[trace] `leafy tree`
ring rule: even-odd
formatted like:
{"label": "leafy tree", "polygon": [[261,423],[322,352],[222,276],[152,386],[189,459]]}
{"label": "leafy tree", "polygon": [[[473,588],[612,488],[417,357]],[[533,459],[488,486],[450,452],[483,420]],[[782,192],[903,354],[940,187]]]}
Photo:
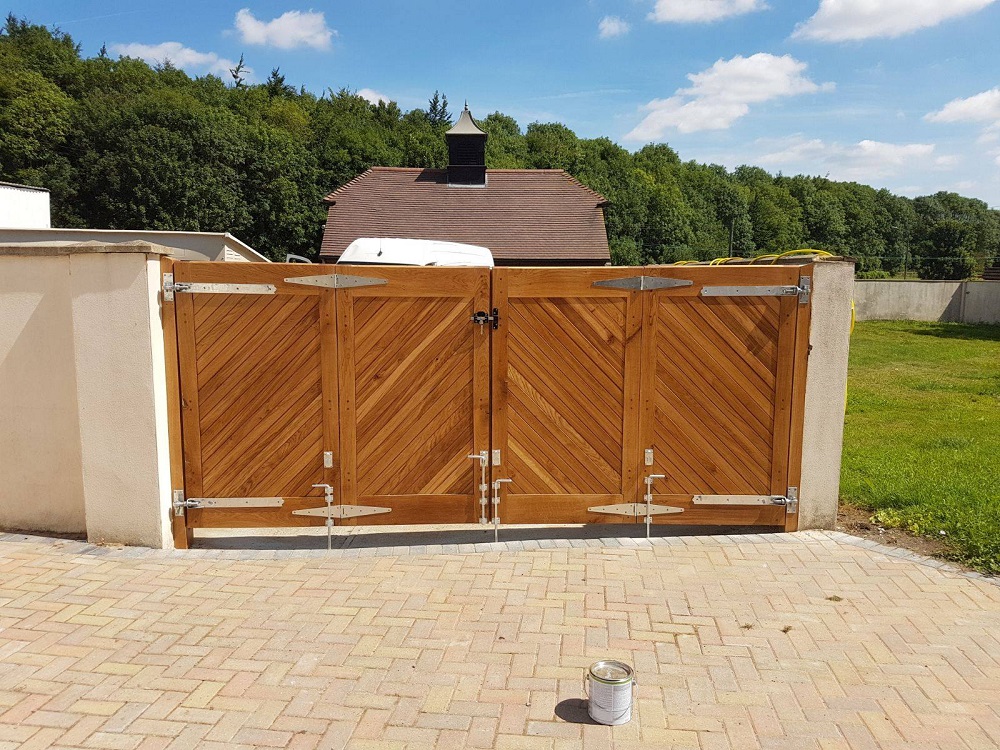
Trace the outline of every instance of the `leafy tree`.
{"label": "leafy tree", "polygon": [[975,230],[966,222],[954,219],[940,219],[927,231],[927,238],[919,247],[915,259],[916,268],[920,279],[967,279],[971,274],[976,264],[970,248],[975,241]]}
{"label": "leafy tree", "polygon": [[[167,60],[155,68],[138,59],[109,57],[106,48],[86,59],[70,35],[10,15],[0,30],[0,178],[50,188],[55,225],[231,231],[276,259],[288,252],[314,256],[323,225],[322,197],[372,166],[445,167],[448,156],[443,132],[451,122],[446,96],[435,90],[426,108],[403,112],[395,102],[370,103],[345,87],[318,96],[290,84],[276,68],[263,84],[249,85],[243,56],[225,80],[212,74],[193,78]],[[513,118],[495,111],[481,122],[488,135],[486,158],[489,168],[562,168],[607,199],[605,219],[613,261],[625,264],[664,262],[815,247],[859,258],[859,275],[884,276],[900,272],[913,254],[922,275],[958,277],[969,274],[969,257],[996,258],[1000,251],[1000,213],[977,200],[945,192],[912,200],[864,185],[801,175],[788,177],[745,165],[731,173],[721,166],[682,161],[669,144],[650,144],[633,153],[604,138],[582,139],[561,123],[531,123],[524,132]],[[948,255],[947,268],[936,261],[939,255]]]}

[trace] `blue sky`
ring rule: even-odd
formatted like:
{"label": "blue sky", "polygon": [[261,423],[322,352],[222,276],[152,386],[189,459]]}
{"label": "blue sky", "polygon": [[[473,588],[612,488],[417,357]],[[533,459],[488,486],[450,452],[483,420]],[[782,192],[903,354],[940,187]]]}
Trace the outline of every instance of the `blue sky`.
{"label": "blue sky", "polygon": [[790,174],[802,172],[864,182],[911,196],[950,189],[1000,205],[1000,0],[377,0],[301,3],[297,0],[169,3],[138,0],[34,0],[11,9],[37,23],[57,24],[93,55],[105,42],[110,51],[156,60],[167,57],[193,75],[223,71],[243,53],[259,81],[277,66],[290,82],[317,92],[344,87],[397,101],[405,109],[423,105],[436,88],[446,93],[455,112],[466,98],[477,117],[499,109],[524,125],[537,120],[563,122],[583,137],[607,136],[633,150],[650,141],[670,143],[684,159],[721,163],[730,168],[747,163]]}

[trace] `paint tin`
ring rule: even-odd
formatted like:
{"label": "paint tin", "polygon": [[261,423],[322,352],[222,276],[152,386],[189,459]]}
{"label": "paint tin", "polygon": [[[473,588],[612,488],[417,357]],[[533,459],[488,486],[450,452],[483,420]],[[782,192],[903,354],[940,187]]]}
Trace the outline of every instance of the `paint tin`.
{"label": "paint tin", "polygon": [[586,678],[588,697],[588,713],[593,720],[603,725],[619,725],[627,723],[631,718],[633,695],[633,687],[635,683],[634,671],[630,666],[619,661],[606,660],[593,663],[587,671]]}

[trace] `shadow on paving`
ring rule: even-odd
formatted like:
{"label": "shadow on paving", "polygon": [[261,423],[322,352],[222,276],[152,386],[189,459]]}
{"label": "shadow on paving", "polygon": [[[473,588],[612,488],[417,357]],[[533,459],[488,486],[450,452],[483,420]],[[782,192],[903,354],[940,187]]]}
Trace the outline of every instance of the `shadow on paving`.
{"label": "shadow on paving", "polygon": [[[397,548],[491,544],[494,540],[493,527],[414,529],[410,528],[387,531],[374,531],[370,528],[346,527],[335,528],[332,538],[333,550],[376,548]],[[198,529],[192,546],[197,549],[249,550],[325,549],[327,545],[326,530],[322,526],[305,529]],[[540,547],[549,541],[615,538],[645,538],[645,524],[596,524],[580,526],[501,526],[499,536],[499,542],[538,542]],[[652,537],[755,534],[782,531],[781,527],[653,526]]]}

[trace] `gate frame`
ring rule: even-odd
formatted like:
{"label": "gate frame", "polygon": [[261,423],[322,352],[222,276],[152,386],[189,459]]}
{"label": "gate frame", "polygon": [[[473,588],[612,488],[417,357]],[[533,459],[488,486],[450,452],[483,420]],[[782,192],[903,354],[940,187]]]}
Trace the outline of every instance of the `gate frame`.
{"label": "gate frame", "polygon": [[[787,484],[791,487],[801,487],[807,373],[812,304],[797,305],[794,335],[787,346],[791,381],[789,403],[781,408],[787,415]],[[178,327],[183,314],[174,301],[162,299],[166,367],[171,485],[175,489],[187,493],[184,465],[183,440],[183,401],[180,389],[182,361]],[[329,435],[334,455],[333,467],[324,470],[325,481],[340,490],[343,475],[340,464],[342,453],[340,445],[338,379],[342,376],[338,349],[340,345],[338,308],[341,303],[332,290],[321,290],[321,331],[335,330],[330,346],[321,347],[323,390],[324,433]],[[205,280],[232,281],[226,277],[235,270],[242,271],[250,277],[271,275],[263,269],[270,269],[291,276],[326,275],[348,270],[347,266],[283,264],[204,264]],[[622,266],[591,269],[609,273],[611,277],[638,274],[677,277],[676,272],[714,274],[715,268],[709,269],[705,266],[673,266],[631,267]],[[751,279],[760,278],[773,282],[773,272],[778,268],[794,268],[800,279],[811,276],[816,262],[786,266],[750,268],[744,265],[729,265],[725,269],[741,271],[741,283],[754,283]],[[171,523],[176,548],[188,548],[193,538],[192,528],[219,525],[215,524],[189,523],[187,516],[174,514]],[[493,451],[499,398],[492,384],[487,390],[489,406],[487,434]],[[504,269],[498,268],[489,274],[491,302],[495,297],[498,284],[502,284]],[[641,366],[651,343],[641,340],[639,380],[643,382],[653,368]],[[177,261],[164,257],[161,261],[161,272],[174,273],[179,266],[195,262]],[[799,513],[786,513],[783,529],[794,532],[799,526]],[[684,513],[679,517],[656,517],[656,523],[684,524]],[[304,522],[293,525],[309,526],[323,525],[323,518],[298,517]],[[641,455],[642,431],[637,425],[634,441],[639,447],[636,453]],[[729,517],[719,525],[738,525],[731,507],[727,512]],[[642,303],[640,333],[645,329],[644,323],[649,305]],[[494,351],[490,356],[490,369],[495,368],[502,355]],[[378,276],[379,266],[353,267]],[[251,519],[244,511],[228,511],[234,522],[241,516]],[[640,493],[641,471],[635,472],[636,500]],[[488,347],[499,350],[504,347],[493,345],[494,337],[490,336]],[[572,274],[586,269],[566,268],[560,270]],[[494,477],[502,475],[502,467],[492,469]],[[557,269],[539,267],[535,270],[552,273]],[[647,411],[641,407],[637,409],[641,420]],[[640,391],[626,398],[638,399]],[[492,373],[488,371],[485,378],[492,381]],[[783,361],[779,350],[778,361]]]}

